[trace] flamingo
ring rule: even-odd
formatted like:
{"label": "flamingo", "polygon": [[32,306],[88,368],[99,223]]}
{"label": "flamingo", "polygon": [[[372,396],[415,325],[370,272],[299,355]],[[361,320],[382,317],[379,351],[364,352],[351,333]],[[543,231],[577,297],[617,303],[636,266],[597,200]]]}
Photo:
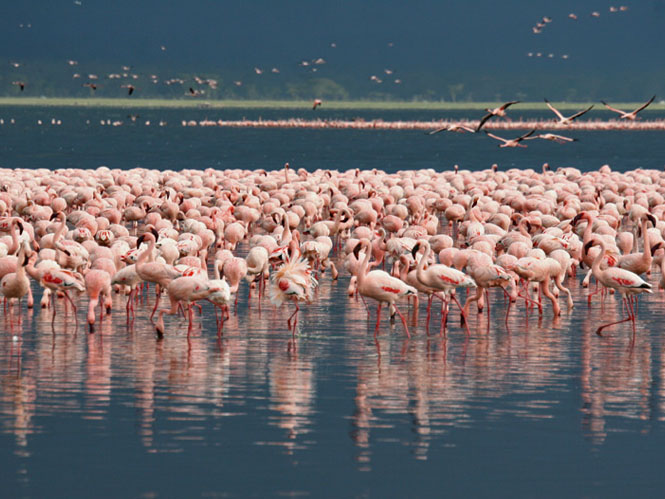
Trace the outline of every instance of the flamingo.
{"label": "flamingo", "polygon": [[394,277],[384,271],[378,270],[367,272],[371,255],[371,242],[367,239],[362,239],[356,246],[353,251],[357,259],[361,249],[365,251],[365,256],[356,274],[357,282],[357,289],[361,296],[372,298],[378,302],[377,311],[377,320],[374,335],[376,337],[380,324],[380,315],[382,304],[388,303],[392,321],[394,313],[398,314],[403,324],[408,338],[411,338],[406,321],[404,317],[395,304],[398,299],[414,295],[417,295],[417,290],[413,287]]}
{"label": "flamingo", "polygon": [[631,271],[615,267],[609,267],[603,270],[600,265],[607,250],[607,246],[604,239],[594,238],[586,244],[587,248],[595,244],[599,244],[601,249],[592,263],[592,271],[594,276],[600,283],[606,287],[614,289],[622,294],[622,301],[628,312],[628,316],[621,320],[604,324],[597,328],[596,334],[602,336],[602,330],[613,325],[632,320],[634,328],[635,319],[633,305],[627,298],[643,292],[652,293],[652,286],[637,275]]}
{"label": "flamingo", "polygon": [[148,259],[154,252],[157,237],[156,231],[152,232],[147,232],[141,235],[137,240],[137,247],[140,247],[144,240],[148,239],[148,247],[140,255],[135,265],[137,275],[144,281],[157,284],[155,303],[150,319],[152,320],[158,306],[161,290],[167,288],[170,282],[180,276],[181,274],[175,267],[154,261],[148,261]]}
{"label": "flamingo", "polygon": [[55,301],[57,292],[61,292],[72,307],[74,313],[76,328],[78,328],[78,323],[76,306],[67,292],[72,289],[81,292],[85,291],[83,278],[79,273],[63,269],[53,268],[48,268],[42,273],[40,283],[51,291],[53,303],[52,328],[53,330],[56,312]]}
{"label": "flamingo", "polygon": [[570,125],[574,120],[590,111],[594,106],[594,104],[585,109],[581,111],[570,116],[565,116],[559,111],[546,99],[543,99],[549,108],[551,110],[555,113],[558,119],[557,124],[564,125]]}
{"label": "flamingo", "polygon": [[647,221],[651,222],[656,227],[656,220],[654,216],[648,213],[642,217],[641,226],[642,235],[644,240],[642,253],[632,253],[619,257],[616,266],[620,268],[628,270],[639,275],[648,272],[651,268],[652,260],[652,250],[647,229]]}
{"label": "flamingo", "polygon": [[527,146],[519,143],[532,135],[536,131],[533,129],[522,136],[512,139],[505,139],[503,138],[488,132],[484,132],[491,138],[504,142],[497,146],[501,148],[508,147],[519,147],[526,148]]}
{"label": "flamingo", "polygon": [[135,264],[131,264],[117,271],[112,277],[111,284],[114,285],[128,286],[130,288],[130,292],[128,295],[126,305],[126,311],[127,319],[129,322],[130,312],[135,315],[133,300],[138,288],[137,287],[142,280],[137,273]]}
{"label": "flamingo", "polygon": [[209,298],[210,295],[221,290],[209,281],[198,276],[180,276],[169,282],[166,288],[169,299],[171,304],[170,308],[160,310],[158,314],[158,320],[155,327],[159,339],[162,339],[165,331],[163,319],[164,314],[174,315],[178,313],[178,306],[182,301],[187,305],[189,322],[188,329],[188,338],[193,326],[193,311],[191,304],[195,301]]}
{"label": "flamingo", "polygon": [[[306,260],[302,258],[296,244],[290,244],[290,251],[286,253],[284,262],[271,276],[270,281],[269,294],[270,300],[275,306],[280,306],[287,300],[293,301],[295,305],[295,309],[291,316],[287,319],[287,326],[292,329],[292,337],[295,347],[295,332],[299,307],[298,302],[302,302],[311,303],[314,295],[314,290],[318,284],[317,279],[312,276],[312,272]],[[290,324],[293,319],[293,325]]]}
{"label": "flamingo", "polygon": [[482,117],[478,125],[475,130],[475,132],[478,132],[488,120],[495,116],[500,117],[505,117],[507,108],[511,106],[520,102],[521,101],[509,101],[498,107],[493,109],[486,109],[487,113],[486,115]]}
{"label": "flamingo", "polygon": [[561,144],[565,144],[563,143],[578,141],[578,139],[551,133],[545,133],[543,134],[539,134],[528,137],[526,140],[540,139],[552,141]]}
{"label": "flamingo", "polygon": [[444,131],[462,133],[476,133],[477,130],[459,123],[451,123],[439,128],[425,133],[428,135],[433,135]]}
{"label": "flamingo", "polygon": [[[442,264],[437,264],[429,265],[425,270],[425,264],[428,259],[431,252],[431,248],[429,242],[425,239],[419,239],[411,252],[414,258],[420,247],[424,247],[425,251],[417,266],[416,273],[418,279],[423,285],[443,292],[445,296],[449,296],[458,306],[466,325],[466,314],[461,305],[454,294],[454,290],[458,287],[476,287],[476,283],[471,277],[456,269]],[[445,328],[446,315],[444,315],[442,322]],[[466,328],[467,334],[469,334],[468,327]]]}
{"label": "flamingo", "polygon": [[[0,292],[6,300],[17,299],[20,307],[20,299],[27,295],[30,289],[30,284],[29,279],[26,274],[26,266],[28,263],[28,256],[26,253],[26,244],[22,243],[17,256],[17,264],[16,271],[8,274],[4,275],[0,281]],[[11,316],[10,318],[10,326],[11,324]],[[20,323],[20,315],[19,320]]]}
{"label": "flamingo", "polygon": [[[94,333],[95,315],[95,308],[99,301],[101,295],[108,299],[111,297],[111,276],[107,271],[98,269],[92,269],[87,272],[84,279],[85,283],[85,288],[89,298],[88,311],[87,319],[90,333]],[[107,313],[111,313],[111,307],[107,305]],[[103,318],[103,303],[102,306],[102,315],[100,319]]]}
{"label": "flamingo", "polygon": [[654,95],[644,104],[634,110],[630,112],[625,112],[610,106],[605,101],[601,100],[604,106],[608,109],[619,114],[619,118],[622,119],[633,121],[637,119],[637,114],[648,106],[654,101],[656,96]]}

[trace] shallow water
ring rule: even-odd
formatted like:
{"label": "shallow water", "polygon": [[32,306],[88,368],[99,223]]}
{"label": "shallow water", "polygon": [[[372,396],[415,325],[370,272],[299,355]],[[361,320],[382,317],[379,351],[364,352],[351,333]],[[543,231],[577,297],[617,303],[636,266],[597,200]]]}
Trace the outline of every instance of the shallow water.
{"label": "shallow water", "polygon": [[[520,301],[505,323],[506,302],[497,292],[492,295],[491,318],[473,313],[468,339],[453,311],[445,338],[438,336],[439,309],[435,306],[430,336],[426,335],[424,303],[416,319],[409,310],[410,341],[398,320],[392,327],[384,315],[379,336],[374,338],[375,305],[369,319],[362,303],[346,296],[347,276],[334,283],[324,276],[313,304],[302,307],[294,350],[286,324],[291,305],[276,310],[267,300],[247,302],[247,287],[241,288],[239,306],[217,338],[213,308],[206,303],[189,338],[185,318],[168,316],[165,339],[157,341],[146,310],[154,301],[151,293],[131,328],[124,319],[124,297],[115,296],[114,310],[91,335],[83,328],[85,299],[79,300],[79,329],[61,303],[52,329],[50,311],[22,309],[22,325],[11,325],[3,314],[0,338],[0,472],[4,496],[123,497],[255,496],[294,495],[329,496],[595,496],[657,495],[665,485],[660,456],[665,442],[665,345],[662,340],[665,295],[661,292],[641,298],[634,336],[629,322],[610,328],[602,339],[594,333],[598,324],[621,318],[618,302],[612,295],[586,304],[587,291],[570,280],[576,307],[555,320],[546,302],[543,318]],[[305,167],[365,168],[382,163],[387,170],[434,166],[445,144],[455,156],[471,155],[467,167],[484,168],[506,152],[506,164],[542,163],[551,149],[571,165],[610,162],[613,150],[621,164],[662,162],[662,133],[585,133],[586,140],[570,145],[539,144],[520,151],[484,150],[479,137],[422,135],[403,132],[184,129],[178,126],[144,129],[72,126],[41,129],[27,125],[23,131],[0,126],[0,163],[6,167],[31,166],[157,166],[168,168],[213,166],[224,167],[280,167],[285,159]],[[594,139],[602,146],[576,153],[574,148]],[[462,149],[458,139],[475,141],[480,149]]]}

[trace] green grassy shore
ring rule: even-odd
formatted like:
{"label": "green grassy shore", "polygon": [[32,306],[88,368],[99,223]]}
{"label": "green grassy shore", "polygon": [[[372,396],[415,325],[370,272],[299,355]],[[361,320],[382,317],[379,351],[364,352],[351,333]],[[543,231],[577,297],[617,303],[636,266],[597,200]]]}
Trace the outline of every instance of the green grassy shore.
{"label": "green grassy shore", "polygon": [[[311,109],[312,101],[244,100],[204,100],[196,98],[186,99],[152,99],[130,98],[50,98],[28,97],[0,97],[0,107],[23,106],[48,107],[87,107],[110,108],[173,108],[194,109],[198,108],[217,109]],[[399,101],[331,101],[323,101],[321,109],[338,110],[435,110],[446,111],[469,110],[481,110],[488,107],[495,107],[502,104],[498,102],[421,102]],[[578,110],[594,103],[598,109],[604,109],[601,103],[577,102],[553,102],[554,106],[562,110]],[[522,102],[516,110],[542,110],[547,108],[544,102]],[[613,107],[631,110],[642,104],[634,102],[618,103],[612,102]],[[644,111],[665,111],[665,103],[655,102]]]}

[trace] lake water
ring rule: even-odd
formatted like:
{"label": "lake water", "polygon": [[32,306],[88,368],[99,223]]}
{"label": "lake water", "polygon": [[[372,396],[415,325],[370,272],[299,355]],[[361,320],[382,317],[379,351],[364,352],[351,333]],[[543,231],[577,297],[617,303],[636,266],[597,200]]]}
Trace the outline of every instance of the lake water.
{"label": "lake water", "polygon": [[[157,342],[144,305],[132,328],[125,322],[123,297],[115,296],[114,311],[91,336],[70,317],[58,316],[52,330],[50,311],[22,311],[22,325],[11,327],[5,314],[0,339],[0,474],[3,497],[140,497],[245,496],[384,497],[429,496],[478,497],[613,497],[661,495],[665,483],[660,460],[665,443],[665,344],[662,338],[665,296],[661,291],[641,298],[634,339],[629,322],[609,329],[603,339],[594,334],[599,323],[620,319],[620,308],[612,295],[588,305],[578,278],[570,281],[576,307],[554,320],[547,305],[541,318],[536,310],[513,309],[506,325],[504,297],[492,294],[491,320],[474,312],[468,339],[453,312],[446,337],[438,337],[438,309],[434,315],[431,337],[424,331],[425,310],[409,311],[413,339],[407,340],[399,322],[392,327],[386,318],[376,342],[373,336],[375,309],[369,321],[362,303],[346,296],[347,277],[343,272],[337,284],[324,276],[314,304],[302,307],[295,352],[285,323],[291,306],[276,309],[266,301],[247,303],[247,287],[241,287],[239,305],[217,338],[213,309],[206,303],[189,339],[184,318],[168,319],[165,339]],[[0,126],[0,167],[143,167],[167,169],[194,168],[280,168],[286,160],[296,168],[379,168],[391,171],[414,168],[486,168],[495,161],[502,167],[575,166],[585,170],[609,163],[614,169],[663,168],[665,148],[662,132],[579,132],[579,143],[560,145],[533,141],[526,150],[500,150],[488,138],[454,134],[427,136],[419,132],[396,132],[182,128],[179,120],[237,116],[238,112],[140,110],[150,121],[168,120],[169,127],[85,125],[85,120],[124,118],[127,113],[111,110],[29,109],[3,108],[0,117],[16,119],[17,124]],[[433,113],[395,113],[401,119],[438,119]],[[35,126],[35,121],[53,117],[64,120],[61,127]],[[239,115],[251,118],[269,112],[249,111]],[[84,299],[79,301],[79,321],[84,320]]]}

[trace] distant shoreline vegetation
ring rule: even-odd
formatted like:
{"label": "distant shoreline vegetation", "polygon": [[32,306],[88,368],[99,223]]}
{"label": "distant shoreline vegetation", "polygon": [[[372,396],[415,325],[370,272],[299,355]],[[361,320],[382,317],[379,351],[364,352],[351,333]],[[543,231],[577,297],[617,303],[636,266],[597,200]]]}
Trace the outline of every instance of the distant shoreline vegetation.
{"label": "distant shoreline vegetation", "polygon": [[[312,101],[298,100],[248,100],[238,99],[206,100],[198,98],[178,99],[122,98],[66,98],[44,97],[0,97],[0,107],[67,107],[122,108],[215,109],[312,109]],[[468,110],[480,110],[490,107],[496,107],[501,102],[457,102],[435,101],[383,101],[361,100],[325,100],[320,108],[312,112],[312,116],[325,116],[325,110],[438,110],[445,111]],[[575,110],[597,103],[591,102],[553,102],[558,109]],[[521,102],[515,109],[531,111],[548,110],[544,102]],[[633,109],[639,106],[641,102],[613,102],[612,105],[619,108]],[[665,110],[665,103],[656,100],[645,112]],[[603,110],[602,104],[598,109]]]}

